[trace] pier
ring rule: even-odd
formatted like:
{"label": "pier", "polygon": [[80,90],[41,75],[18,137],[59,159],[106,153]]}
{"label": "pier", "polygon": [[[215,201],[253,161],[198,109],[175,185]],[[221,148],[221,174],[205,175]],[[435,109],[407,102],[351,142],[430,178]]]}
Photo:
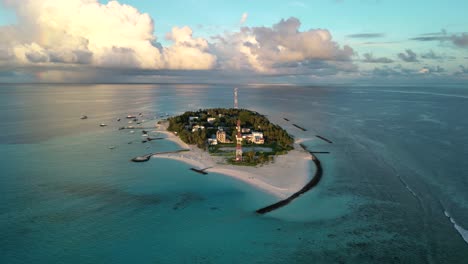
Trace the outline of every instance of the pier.
{"label": "pier", "polygon": [[171,154],[178,153],[186,151],[190,151],[187,149],[181,149],[183,150],[172,151],[164,152],[160,152],[150,153],[142,156],[138,156],[134,158],[131,159],[131,161],[136,162],[144,162],[149,161],[152,156],[162,154]]}

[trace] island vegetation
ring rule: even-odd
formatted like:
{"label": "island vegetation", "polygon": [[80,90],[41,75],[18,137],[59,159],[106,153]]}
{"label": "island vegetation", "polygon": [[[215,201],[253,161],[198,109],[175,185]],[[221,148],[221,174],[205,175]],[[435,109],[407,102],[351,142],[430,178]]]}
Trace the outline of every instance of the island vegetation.
{"label": "island vegetation", "polygon": [[[270,122],[267,117],[256,112],[244,109],[237,109],[215,108],[213,109],[201,109],[197,111],[188,111],[181,115],[169,118],[168,130],[174,132],[183,141],[188,144],[197,145],[200,149],[208,150],[211,155],[224,156],[229,163],[240,165],[249,165],[253,166],[267,162],[273,161],[275,155],[282,155],[293,149],[293,138],[281,127]],[[237,135],[237,121],[239,118],[241,122],[241,129],[243,152],[242,162],[235,162],[234,160]]]}

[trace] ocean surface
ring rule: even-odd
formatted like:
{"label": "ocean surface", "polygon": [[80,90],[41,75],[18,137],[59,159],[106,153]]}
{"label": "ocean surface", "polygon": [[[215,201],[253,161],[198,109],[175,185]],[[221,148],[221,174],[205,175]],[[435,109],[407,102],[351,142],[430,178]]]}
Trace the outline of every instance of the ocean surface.
{"label": "ocean surface", "polygon": [[[468,263],[468,88],[460,86],[439,87],[331,86],[239,86],[239,107],[251,109],[279,120],[287,118],[292,121],[279,123],[297,138],[303,138],[309,150],[331,152],[318,155],[325,171],[319,185],[284,208],[263,216],[255,214],[255,210],[276,201],[275,197],[228,177],[217,174],[200,175],[189,170],[190,166],[173,160],[153,159],[145,163],[131,163],[132,157],[152,152],[178,150],[178,146],[166,139],[142,143],[141,131],[117,130],[128,123],[125,115],[142,113],[145,126],[152,127],[162,116],[179,114],[187,110],[216,107],[233,107],[233,85],[15,85],[1,84],[0,90],[0,263],[303,263]],[[332,140],[333,144],[317,139],[316,134]],[[294,127],[293,122],[307,129],[302,131]],[[81,121],[81,114],[86,114],[89,118]]]}

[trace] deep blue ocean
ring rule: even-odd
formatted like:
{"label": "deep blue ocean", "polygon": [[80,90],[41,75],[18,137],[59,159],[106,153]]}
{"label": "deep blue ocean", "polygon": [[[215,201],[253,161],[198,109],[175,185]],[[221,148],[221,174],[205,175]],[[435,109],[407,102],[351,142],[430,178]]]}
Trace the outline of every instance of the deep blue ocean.
{"label": "deep blue ocean", "polygon": [[[117,130],[127,122],[125,115],[142,113],[146,126],[151,127],[163,116],[179,114],[187,110],[216,107],[233,107],[233,85],[129,85],[20,85],[0,84],[0,263],[323,263],[468,263],[468,88],[461,86],[434,87],[428,86],[256,86],[238,85],[240,106],[266,115],[292,120],[279,124],[296,137],[307,139],[304,143],[310,150],[331,152],[318,155],[325,171],[319,185],[284,208],[263,216],[254,212],[261,207],[276,202],[276,198],[232,178],[216,174],[200,175],[189,170],[190,166],[173,160],[153,159],[145,163],[131,163],[129,159],[142,154],[180,149],[173,143],[164,139],[143,143],[140,131]],[[332,140],[333,145],[318,139],[317,134]],[[302,126],[308,131],[296,129],[292,123]],[[83,113],[90,118],[81,121]]]}

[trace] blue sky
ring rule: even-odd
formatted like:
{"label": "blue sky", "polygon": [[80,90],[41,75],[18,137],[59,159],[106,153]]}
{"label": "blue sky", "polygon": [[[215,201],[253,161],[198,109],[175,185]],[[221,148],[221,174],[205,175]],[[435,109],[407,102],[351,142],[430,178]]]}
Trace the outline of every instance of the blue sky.
{"label": "blue sky", "polygon": [[[84,28],[88,25],[72,23],[69,27],[65,22],[54,23],[60,18],[49,12],[51,6],[57,6],[57,14],[69,12],[75,16],[72,8],[89,5],[90,1],[72,0],[76,5],[57,4],[57,0],[40,1],[36,0],[4,0],[0,12],[0,32],[14,39],[5,44],[0,41],[0,48],[6,55],[0,55],[0,71],[22,73],[13,75],[55,76],[47,71],[59,72],[61,67],[69,69],[71,64],[76,64],[84,72],[86,67],[111,68],[132,68],[144,70],[146,78],[151,75],[151,70],[158,70],[157,77],[161,78],[160,70],[168,70],[167,75],[181,69],[177,76],[183,71],[202,70],[201,74],[223,71],[229,72],[236,71],[236,76],[242,76],[243,72],[256,72],[263,77],[297,75],[298,79],[312,81],[333,76],[348,80],[383,78],[418,78],[423,75],[441,79],[466,79],[468,64],[468,18],[468,1],[457,0],[449,1],[355,0],[271,1],[214,1],[200,0],[183,1],[179,0],[165,1],[122,0],[113,5],[112,12],[107,11],[93,19],[99,24],[99,17],[116,16],[126,13],[121,27],[112,25],[111,32],[132,26],[143,35],[150,31],[154,38],[151,43],[160,50],[155,50],[158,63],[142,62],[145,52],[152,52],[144,42],[147,38],[130,41],[126,46],[118,39],[112,44],[115,34],[109,36],[109,41],[91,39],[95,34],[89,35],[70,27]],[[60,37],[60,42],[68,43],[71,38],[74,46],[77,39],[86,39],[90,43],[97,43],[92,47],[83,47],[80,43],[79,54],[88,54],[85,60],[76,57],[78,47],[58,48],[51,46],[50,41],[44,42],[44,36],[55,36],[66,29],[75,34]],[[290,38],[274,32],[269,36],[278,40],[270,40],[261,34],[263,29],[272,29],[300,23],[298,36]],[[153,22],[154,28],[139,24],[137,29],[132,19],[141,18],[147,13]],[[39,39],[10,32],[22,32],[32,24]],[[110,64],[102,52],[113,49],[113,58],[123,56]],[[293,43],[284,45],[285,41],[303,39],[309,38],[304,45],[298,48]],[[200,67],[182,61],[181,54],[194,60],[200,60]],[[323,31],[329,32],[331,40],[325,38],[320,44],[316,40],[316,36],[323,36]],[[102,7],[110,7],[109,1],[96,1],[92,8],[100,3]],[[229,57],[245,56],[245,60],[229,62]],[[124,50],[133,54],[133,58],[121,55]],[[86,15],[76,15],[75,20],[87,19]],[[18,42],[14,38],[22,39],[21,46],[11,47]],[[290,51],[287,55],[272,55],[272,53]],[[124,4],[134,8],[135,12],[126,10]],[[39,2],[47,2],[49,7],[38,6]],[[352,54],[344,51],[346,45],[352,50]],[[1,58],[7,57],[10,61],[2,64]],[[53,59],[62,54],[68,59]],[[243,13],[246,17],[245,23],[240,22]],[[56,27],[61,23],[65,24],[63,30]],[[179,28],[188,27],[184,30],[173,31],[175,27]],[[248,32],[241,33],[241,27],[246,28]],[[125,31],[116,36],[128,36]],[[94,15],[101,11],[95,11],[89,13]],[[238,48],[238,53],[229,52]],[[276,46],[273,50],[264,48]],[[297,70],[291,71],[292,64]],[[221,43],[229,43],[224,48]],[[350,61],[345,66],[343,60]],[[309,65],[307,71],[303,65]],[[166,36],[172,31],[171,37]]]}

